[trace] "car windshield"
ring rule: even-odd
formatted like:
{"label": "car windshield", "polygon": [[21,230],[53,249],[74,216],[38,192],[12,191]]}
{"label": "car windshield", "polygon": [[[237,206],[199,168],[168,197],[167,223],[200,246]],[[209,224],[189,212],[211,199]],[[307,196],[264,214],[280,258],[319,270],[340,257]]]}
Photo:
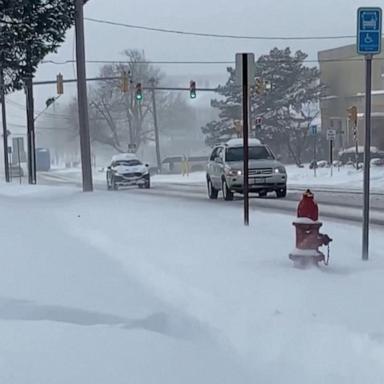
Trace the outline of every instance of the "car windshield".
{"label": "car windshield", "polygon": [[131,160],[123,160],[115,161],[113,165],[114,166],[134,166],[141,165],[141,162],[139,160],[135,159]]}
{"label": "car windshield", "polygon": [[[249,149],[249,160],[273,160],[274,157],[271,151],[267,147],[263,146],[250,146]],[[243,161],[243,147],[233,147],[231,148],[227,148],[226,155],[226,162],[232,162]]]}

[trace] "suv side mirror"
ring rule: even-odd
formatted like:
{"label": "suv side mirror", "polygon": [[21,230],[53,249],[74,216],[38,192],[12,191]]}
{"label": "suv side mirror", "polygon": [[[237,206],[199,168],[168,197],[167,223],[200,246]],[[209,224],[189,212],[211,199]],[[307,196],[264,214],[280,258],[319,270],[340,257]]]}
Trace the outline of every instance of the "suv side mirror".
{"label": "suv side mirror", "polygon": [[108,166],[107,169],[110,170],[111,170],[111,166]]}
{"label": "suv side mirror", "polygon": [[277,155],[276,158],[278,161],[281,161],[282,157],[281,155]]}
{"label": "suv side mirror", "polygon": [[149,164],[145,164],[145,167],[149,167]]}
{"label": "suv side mirror", "polygon": [[216,157],[215,160],[216,163],[222,164],[223,162],[222,158],[220,157]]}

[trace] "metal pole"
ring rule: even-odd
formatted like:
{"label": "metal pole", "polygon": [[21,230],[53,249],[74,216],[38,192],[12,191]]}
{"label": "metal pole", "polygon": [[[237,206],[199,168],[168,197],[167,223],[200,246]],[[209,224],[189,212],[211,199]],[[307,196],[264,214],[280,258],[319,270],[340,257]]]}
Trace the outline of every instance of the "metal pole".
{"label": "metal pole", "polygon": [[244,150],[243,159],[243,177],[244,211],[244,223],[247,227],[249,224],[249,174],[248,170],[249,162],[248,132],[249,118],[249,100],[248,77],[248,61],[247,54],[242,54],[242,92],[243,96],[242,100],[243,114],[243,152]]}
{"label": "metal pole", "polygon": [[154,127],[155,135],[156,155],[158,172],[161,173],[161,158],[160,147],[159,130],[157,116],[156,98],[155,93],[155,80],[151,78],[152,87],[153,85],[152,92],[152,97],[153,111]]}
{"label": "metal pole", "polygon": [[313,137],[314,137],[314,149],[313,147],[314,153],[314,177],[317,177],[317,130],[316,132]]}
{"label": "metal pole", "polygon": [[4,160],[4,166],[5,180],[8,184],[9,181],[10,183],[9,161],[8,152],[8,134],[6,118],[5,92],[4,75],[3,69],[1,67],[0,69],[0,101],[2,105],[2,115],[3,137]]}
{"label": "metal pole", "polygon": [[[18,163],[19,171],[21,167],[20,148],[20,141],[17,141],[17,151]],[[22,177],[20,170],[19,172],[19,184],[22,184]]]}
{"label": "metal pole", "polygon": [[331,177],[333,177],[333,140],[330,140],[330,152],[329,157],[330,161],[331,173]]}
{"label": "metal pole", "polygon": [[364,195],[363,218],[363,230],[362,253],[362,260],[368,260],[369,256],[369,227],[370,193],[370,161],[371,157],[370,153],[371,141],[371,93],[372,59],[372,55],[366,55],[366,87],[365,126],[365,138],[364,161]]}
{"label": "metal pole", "polygon": [[84,33],[84,25],[83,0],[75,0],[75,23],[76,45],[77,80],[78,100],[80,134],[81,164],[82,162],[82,173],[83,191],[88,192],[93,191],[92,171],[91,160],[91,152],[89,128],[88,103],[87,95],[86,72],[85,50]]}
{"label": "metal pole", "polygon": [[35,136],[34,113],[33,83],[31,76],[25,79],[26,102],[27,118],[27,129],[28,163],[28,180],[29,184],[36,184],[36,167],[35,144]]}

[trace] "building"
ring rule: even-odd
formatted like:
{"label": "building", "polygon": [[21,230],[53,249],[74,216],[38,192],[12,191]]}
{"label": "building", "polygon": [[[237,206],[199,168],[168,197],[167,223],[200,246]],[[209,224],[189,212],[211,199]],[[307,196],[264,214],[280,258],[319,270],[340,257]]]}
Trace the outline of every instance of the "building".
{"label": "building", "polygon": [[[321,51],[318,54],[321,75],[320,76],[321,83],[326,86],[325,97],[322,98],[320,105],[321,110],[322,130],[331,129],[336,129],[338,133],[336,143],[338,149],[350,147],[355,144],[353,132],[354,130],[347,118],[347,108],[356,105],[358,112],[358,142],[361,146],[364,142],[365,125],[364,121],[365,115],[365,64],[364,57],[356,54],[356,45],[349,45],[333,49]],[[372,68],[372,144],[380,149],[384,149],[384,53],[374,57]]]}

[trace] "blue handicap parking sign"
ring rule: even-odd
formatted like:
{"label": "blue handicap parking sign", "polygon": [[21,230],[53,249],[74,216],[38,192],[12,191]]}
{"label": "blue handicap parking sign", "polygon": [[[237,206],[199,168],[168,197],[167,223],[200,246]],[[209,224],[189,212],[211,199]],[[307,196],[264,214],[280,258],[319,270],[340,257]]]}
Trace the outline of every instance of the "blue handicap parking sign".
{"label": "blue handicap parking sign", "polygon": [[382,12],[381,8],[375,7],[362,7],[358,9],[357,26],[357,50],[358,54],[377,54],[381,52],[381,44],[382,22]]}

